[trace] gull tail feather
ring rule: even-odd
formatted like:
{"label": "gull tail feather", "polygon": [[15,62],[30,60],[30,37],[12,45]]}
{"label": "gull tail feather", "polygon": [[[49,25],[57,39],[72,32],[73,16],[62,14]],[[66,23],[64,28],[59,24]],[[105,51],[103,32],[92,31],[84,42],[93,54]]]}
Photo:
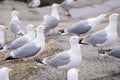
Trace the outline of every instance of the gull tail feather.
{"label": "gull tail feather", "polygon": [[0,47],[0,50],[3,50],[3,47]]}
{"label": "gull tail feather", "polygon": [[44,60],[42,59],[34,59],[35,61],[39,63],[44,64],[42,61]]}
{"label": "gull tail feather", "polygon": [[11,60],[17,59],[19,58],[14,58],[11,56],[7,57],[4,61]]}
{"label": "gull tail feather", "polygon": [[61,29],[57,31],[61,32],[59,33],[65,33],[65,29]]}
{"label": "gull tail feather", "polygon": [[107,52],[107,53],[111,51],[112,51],[112,49],[108,49],[106,50],[98,50],[99,53],[104,54]]}

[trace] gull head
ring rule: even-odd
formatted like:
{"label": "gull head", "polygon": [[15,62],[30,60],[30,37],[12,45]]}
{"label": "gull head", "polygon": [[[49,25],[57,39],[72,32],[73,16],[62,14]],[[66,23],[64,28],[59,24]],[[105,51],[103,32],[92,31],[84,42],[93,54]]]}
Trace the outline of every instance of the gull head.
{"label": "gull head", "polygon": [[55,3],[53,5],[52,3],[52,8],[56,8],[62,5]]}
{"label": "gull head", "polygon": [[9,28],[2,25],[0,25],[0,31],[4,31],[4,29],[8,29]]}
{"label": "gull head", "polygon": [[13,12],[12,10],[11,17],[16,16],[19,14],[20,14],[20,12],[15,10]]}
{"label": "gull head", "polygon": [[30,25],[27,25],[26,30],[28,31],[35,30],[33,29],[37,28],[37,26],[32,24],[28,24]]}
{"label": "gull head", "polygon": [[9,80],[9,71],[10,71],[12,70],[6,67],[4,67],[0,69],[0,79],[3,80]]}
{"label": "gull head", "polygon": [[48,26],[40,25],[36,28],[37,33],[38,32],[44,32],[45,29],[48,29]]}
{"label": "gull head", "polygon": [[72,36],[69,41],[71,44],[80,44],[78,43],[84,39],[81,37],[76,36]]}
{"label": "gull head", "polygon": [[119,16],[120,18],[120,14],[115,13],[109,16],[109,18],[110,21],[117,21],[118,19]]}
{"label": "gull head", "polygon": [[102,21],[106,20],[107,16],[107,14],[102,14],[97,17]]}

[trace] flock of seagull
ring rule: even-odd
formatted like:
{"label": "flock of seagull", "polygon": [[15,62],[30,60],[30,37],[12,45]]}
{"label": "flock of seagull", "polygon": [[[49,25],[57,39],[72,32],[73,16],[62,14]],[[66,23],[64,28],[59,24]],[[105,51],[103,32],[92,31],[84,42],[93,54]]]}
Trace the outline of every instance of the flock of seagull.
{"label": "flock of seagull", "polygon": [[[118,58],[120,58],[120,47],[118,47],[111,49],[104,50],[103,48],[112,44],[118,39],[117,25],[118,21],[118,17],[120,17],[120,14],[114,13],[109,16],[109,22],[107,26],[103,29],[93,33],[92,32],[96,26],[97,27],[101,22],[104,22],[108,16],[107,14],[102,14],[98,16],[97,17],[79,21],[80,22],[77,22],[71,26],[64,29],[60,29],[59,32],[62,34],[60,35],[73,34],[76,36],[73,36],[69,39],[70,49],[51,56],[46,57],[42,59],[35,59],[35,57],[41,54],[45,49],[45,37],[48,37],[44,35],[49,32],[51,29],[55,29],[58,25],[60,22],[60,18],[57,9],[58,6],[62,6],[59,4],[54,3],[52,6],[52,10],[51,15],[46,15],[43,17],[44,21],[38,26],[31,24],[30,24],[25,27],[26,31],[26,33],[25,33],[23,25],[20,20],[18,16],[19,15],[19,11],[15,10],[11,12],[11,19],[9,25],[9,27],[5,27],[4,25],[0,25],[0,52],[3,52],[8,50],[12,50],[12,51],[9,56],[4,59],[4,61],[6,61],[18,59],[22,59],[26,61],[26,60],[30,59],[34,59],[36,62],[54,67],[60,70],[64,70],[68,72],[67,79],[70,80],[78,80],[78,74],[80,71],[79,67],[82,61],[82,56],[81,45],[91,45],[99,48],[98,53],[104,57],[112,56]],[[21,35],[21,37],[19,37],[12,41],[12,42],[5,44],[5,38],[4,31],[5,29],[9,29],[15,36],[16,37],[16,35]],[[0,79],[3,80],[9,80],[9,76],[8,74],[11,69],[10,70],[6,67],[4,67],[0,69]],[[82,37],[79,35],[85,34],[86,33],[88,34],[84,37]],[[31,3],[29,6],[32,5]]]}

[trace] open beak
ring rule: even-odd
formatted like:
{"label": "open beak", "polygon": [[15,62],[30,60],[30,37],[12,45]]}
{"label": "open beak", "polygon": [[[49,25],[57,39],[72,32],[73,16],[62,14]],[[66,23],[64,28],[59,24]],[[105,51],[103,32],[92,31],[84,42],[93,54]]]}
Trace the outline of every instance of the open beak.
{"label": "open beak", "polygon": [[80,37],[78,38],[79,40],[79,44],[89,45],[86,43],[82,43],[82,42],[84,39],[84,37]]}
{"label": "open beak", "polygon": [[85,37],[79,37],[78,39],[82,41],[84,38]]}
{"label": "open beak", "polygon": [[78,40],[79,40],[79,44],[81,44],[81,41],[85,38],[83,37],[79,37]]}

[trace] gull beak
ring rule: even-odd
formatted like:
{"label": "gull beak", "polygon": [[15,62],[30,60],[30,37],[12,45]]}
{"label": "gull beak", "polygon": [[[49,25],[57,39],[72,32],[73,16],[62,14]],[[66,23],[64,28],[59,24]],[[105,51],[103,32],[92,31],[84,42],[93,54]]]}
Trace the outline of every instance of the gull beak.
{"label": "gull beak", "polygon": [[4,28],[7,30],[10,28],[6,27]]}
{"label": "gull beak", "polygon": [[58,7],[61,7],[61,4],[58,4]]}
{"label": "gull beak", "polygon": [[33,28],[37,28],[39,26],[35,25],[34,24]]}
{"label": "gull beak", "polygon": [[83,37],[82,37],[77,38],[81,41],[85,38]]}
{"label": "gull beak", "polygon": [[79,37],[78,40],[79,40],[79,44],[82,44],[82,39],[83,41],[84,37]]}
{"label": "gull beak", "polygon": [[9,72],[13,70],[12,69],[8,69]]}
{"label": "gull beak", "polygon": [[46,25],[46,26],[43,27],[46,29],[50,28]]}

